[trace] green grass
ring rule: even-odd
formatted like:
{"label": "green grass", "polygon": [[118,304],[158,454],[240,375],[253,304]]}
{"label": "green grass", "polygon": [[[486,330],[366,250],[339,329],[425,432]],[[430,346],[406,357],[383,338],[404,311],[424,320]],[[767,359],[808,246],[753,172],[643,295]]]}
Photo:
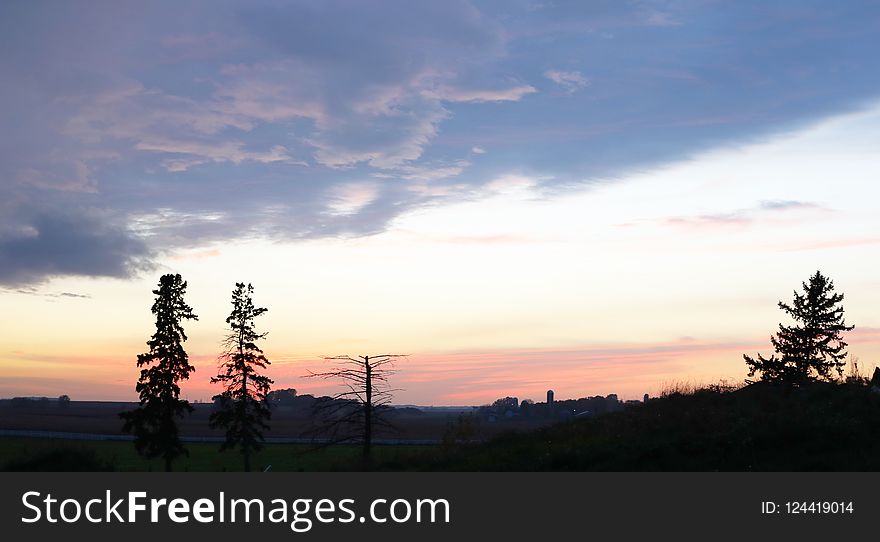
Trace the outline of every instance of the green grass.
{"label": "green grass", "polygon": [[[23,461],[46,459],[45,463],[49,463],[59,457],[95,459],[100,464],[118,471],[162,471],[165,464],[160,460],[147,460],[138,455],[131,442],[117,441],[80,441],[13,437],[0,439],[0,469],[4,470]],[[288,444],[267,444],[261,451],[252,457],[253,470],[262,469],[269,465],[273,471],[334,471],[357,470],[361,465],[361,450],[360,446],[344,445],[331,446],[315,450],[308,445]],[[187,443],[189,456],[180,457],[173,464],[174,471],[237,471],[242,469],[242,456],[237,450],[219,452],[219,443]],[[403,463],[422,462],[418,456],[431,452],[424,446],[374,446],[374,460],[383,463]],[[90,461],[85,467],[89,470]],[[24,467],[29,470],[35,467]]]}

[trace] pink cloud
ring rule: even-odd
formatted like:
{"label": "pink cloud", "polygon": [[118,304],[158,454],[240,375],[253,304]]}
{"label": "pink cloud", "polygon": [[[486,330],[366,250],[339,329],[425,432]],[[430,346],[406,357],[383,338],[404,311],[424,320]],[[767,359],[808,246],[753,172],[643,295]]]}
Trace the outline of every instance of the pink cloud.
{"label": "pink cloud", "polygon": [[880,238],[876,237],[865,237],[863,238],[839,239],[811,241],[798,243],[788,243],[782,246],[773,247],[777,250],[790,251],[806,251],[836,249],[875,245],[880,244]]}
{"label": "pink cloud", "polygon": [[578,71],[571,71],[549,70],[543,75],[547,78],[563,88],[568,94],[572,94],[588,86],[590,81]]}
{"label": "pink cloud", "polygon": [[479,103],[484,102],[513,101],[518,101],[527,95],[538,91],[530,85],[520,85],[503,89],[465,89],[446,86],[423,90],[422,95],[442,101],[451,102]]}

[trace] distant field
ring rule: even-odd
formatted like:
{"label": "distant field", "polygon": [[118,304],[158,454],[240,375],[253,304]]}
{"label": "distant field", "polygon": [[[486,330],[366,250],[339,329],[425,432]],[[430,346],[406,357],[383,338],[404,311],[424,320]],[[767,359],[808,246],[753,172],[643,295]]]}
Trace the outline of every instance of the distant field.
{"label": "distant field", "polygon": [[[42,407],[38,404],[22,407],[14,406],[10,400],[0,400],[0,430],[17,430],[86,433],[106,435],[121,435],[122,422],[118,413],[137,407],[132,403],[73,401],[64,408],[54,405]],[[392,432],[378,427],[373,437],[379,439],[410,440],[440,440],[458,417],[457,413],[437,412],[423,412],[413,409],[406,409],[395,412],[389,419],[398,430]],[[310,436],[309,431],[313,427],[311,412],[291,410],[282,407],[274,409],[270,423],[271,429],[264,434],[268,438],[302,438]],[[179,421],[180,435],[187,437],[209,437],[222,438],[224,434],[221,430],[210,429],[208,421],[211,411],[211,405],[195,404],[194,412]],[[514,421],[504,420],[494,423],[475,423],[473,438],[483,440],[507,431],[528,431],[547,424],[548,420],[535,419]]]}
{"label": "distant field", "polygon": [[[374,446],[373,469],[389,471],[841,471],[861,472],[880,471],[880,395],[864,384],[814,383],[794,388],[759,383],[734,390],[718,387],[675,391],[663,397],[619,411],[595,417],[577,418],[533,430],[510,431],[483,442],[413,446],[405,444]],[[13,462],[17,470],[163,470],[160,461],[147,462],[135,453],[132,442],[108,441],[73,441],[0,436],[0,469]],[[362,469],[359,446],[334,446],[314,451],[308,445],[272,443],[253,459],[255,469],[270,465],[277,471],[342,471]],[[207,471],[240,470],[242,457],[236,452],[219,452],[217,443],[187,443],[191,455],[175,461],[174,470]],[[493,429],[529,426],[496,424]]]}
{"label": "distant field", "polygon": [[[82,439],[63,439],[47,433],[76,433],[120,438],[122,423],[117,413],[136,407],[133,403],[74,401],[67,405],[47,404],[14,405],[12,401],[0,399],[0,431],[44,432],[36,435],[0,435],[0,470],[8,470],[10,462],[16,470],[89,470],[152,471],[165,470],[162,460],[147,461],[137,454],[131,441]],[[436,463],[440,446],[424,444],[429,441],[440,442],[457,422],[459,414],[452,412],[422,412],[412,408],[396,411],[391,418],[398,431],[378,430],[373,437],[385,443],[374,445],[373,462],[377,468],[388,470],[408,470]],[[362,468],[360,447],[353,445],[338,445],[315,450],[312,444],[267,443],[264,449],[251,459],[254,471],[270,465],[273,471],[335,471],[358,470]],[[190,455],[175,460],[173,468],[182,471],[232,471],[241,469],[242,459],[238,451],[219,452],[219,442],[186,442]],[[272,411],[271,430],[264,434],[269,439],[304,439],[313,423],[308,411],[278,408]],[[209,428],[210,405],[196,404],[194,412],[180,420],[181,436],[188,439],[222,439],[223,432]],[[506,431],[528,431],[547,424],[547,420],[504,420],[497,423],[473,422],[471,440],[485,440]]]}
{"label": "distant field", "polygon": [[[94,453],[97,458],[119,471],[162,471],[165,464],[159,460],[148,461],[138,455],[131,442],[109,441],[77,441],[12,437],[0,439],[0,469],[5,469],[11,461],[39,457],[50,452],[58,452],[72,455],[78,452]],[[267,444],[263,450],[255,455],[252,461],[255,470],[271,465],[272,471],[335,471],[356,470],[360,467],[361,447],[353,445],[338,445],[315,450],[308,445],[290,444]],[[186,471],[236,471],[242,469],[242,458],[238,451],[219,452],[219,445],[212,443],[193,443],[185,445],[191,454],[175,461],[173,470]],[[374,457],[378,463],[407,463],[424,461],[435,451],[433,446],[374,446]]]}

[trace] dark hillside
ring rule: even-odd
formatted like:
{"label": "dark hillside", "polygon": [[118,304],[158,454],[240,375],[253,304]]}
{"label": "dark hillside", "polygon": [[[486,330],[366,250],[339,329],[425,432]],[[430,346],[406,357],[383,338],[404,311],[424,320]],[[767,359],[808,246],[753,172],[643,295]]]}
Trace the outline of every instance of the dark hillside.
{"label": "dark hillside", "polygon": [[880,395],[861,385],[815,383],[801,388],[787,389],[757,383],[734,391],[707,389],[685,394],[677,393],[601,417],[574,420],[526,433],[503,435],[485,444],[453,450],[423,468],[433,470],[470,470],[685,471],[880,471]]}

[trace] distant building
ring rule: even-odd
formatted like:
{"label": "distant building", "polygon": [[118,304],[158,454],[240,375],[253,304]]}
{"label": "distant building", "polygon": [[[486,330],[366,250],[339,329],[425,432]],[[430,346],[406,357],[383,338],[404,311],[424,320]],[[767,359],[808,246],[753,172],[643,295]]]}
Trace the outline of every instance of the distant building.
{"label": "distant building", "polygon": [[552,405],[554,401],[554,394],[553,390],[548,390],[547,393],[547,403],[548,405]]}

